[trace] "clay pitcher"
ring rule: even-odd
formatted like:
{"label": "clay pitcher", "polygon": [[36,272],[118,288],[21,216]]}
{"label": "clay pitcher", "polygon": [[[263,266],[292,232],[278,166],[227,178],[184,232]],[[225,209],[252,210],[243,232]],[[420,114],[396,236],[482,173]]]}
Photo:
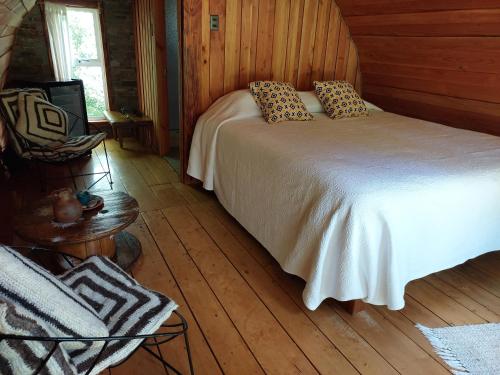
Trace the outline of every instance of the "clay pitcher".
{"label": "clay pitcher", "polygon": [[82,215],[82,206],[71,189],[65,188],[53,192],[52,196],[54,200],[53,203],[53,212],[56,222],[63,223],[73,223],[77,221]]}

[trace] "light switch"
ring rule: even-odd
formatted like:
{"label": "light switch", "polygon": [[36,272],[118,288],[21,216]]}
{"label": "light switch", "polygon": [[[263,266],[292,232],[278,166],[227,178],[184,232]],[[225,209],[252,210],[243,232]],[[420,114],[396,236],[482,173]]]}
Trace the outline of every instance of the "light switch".
{"label": "light switch", "polygon": [[210,30],[214,31],[218,31],[219,29],[219,16],[217,15],[211,15],[210,18]]}

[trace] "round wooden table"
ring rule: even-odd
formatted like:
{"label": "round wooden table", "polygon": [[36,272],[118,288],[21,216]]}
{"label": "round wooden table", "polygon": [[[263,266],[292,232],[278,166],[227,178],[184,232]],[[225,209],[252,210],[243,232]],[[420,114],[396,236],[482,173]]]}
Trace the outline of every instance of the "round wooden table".
{"label": "round wooden table", "polygon": [[84,212],[82,218],[75,223],[69,224],[61,224],[54,221],[51,198],[46,198],[41,200],[21,211],[14,219],[14,230],[19,237],[40,246],[54,249],[84,259],[94,255],[101,255],[109,257],[114,260],[124,269],[129,269],[141,254],[141,245],[135,236],[123,230],[137,219],[139,212],[139,207],[137,201],[129,195],[123,192],[103,191],[93,193],[104,198],[104,206],[100,209]]}

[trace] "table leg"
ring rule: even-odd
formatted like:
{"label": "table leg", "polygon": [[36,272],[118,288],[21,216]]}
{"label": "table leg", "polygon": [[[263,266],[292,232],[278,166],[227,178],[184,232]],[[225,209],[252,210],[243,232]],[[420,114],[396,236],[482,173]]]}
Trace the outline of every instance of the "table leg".
{"label": "table leg", "polygon": [[140,242],[135,236],[125,231],[116,235],[82,243],[76,244],[66,244],[56,246],[55,250],[69,254],[77,257],[83,259],[96,255],[109,257],[119,265],[123,270],[129,270],[142,253],[142,247]]}
{"label": "table leg", "polygon": [[152,148],[153,140],[153,134],[152,127],[148,127],[146,130],[147,143],[149,148]]}
{"label": "table leg", "polygon": [[79,258],[85,259],[91,256],[96,255],[111,257],[115,257],[115,241],[112,236],[99,239],[93,241],[89,241],[81,243],[73,244],[68,244],[56,245],[55,250],[75,256]]}
{"label": "table leg", "polygon": [[123,129],[119,130],[117,130],[118,134],[119,141],[120,147],[121,148],[123,149]]}
{"label": "table leg", "polygon": [[133,130],[134,132],[135,139],[139,141],[139,143],[143,144],[142,143],[140,130],[138,126],[135,126]]}
{"label": "table leg", "polygon": [[143,145],[143,136],[142,129],[140,127],[136,127],[138,128],[135,128],[135,132],[136,138],[141,145]]}
{"label": "table leg", "polygon": [[121,268],[125,270],[129,270],[139,257],[142,253],[142,247],[140,241],[133,235],[128,232],[124,231],[115,236],[116,250],[115,256],[113,259]]}

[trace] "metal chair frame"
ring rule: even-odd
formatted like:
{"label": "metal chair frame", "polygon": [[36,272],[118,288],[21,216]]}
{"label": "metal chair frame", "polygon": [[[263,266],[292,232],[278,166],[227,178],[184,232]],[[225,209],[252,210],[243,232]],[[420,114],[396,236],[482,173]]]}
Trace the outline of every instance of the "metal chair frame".
{"label": "metal chair frame", "polygon": [[[177,311],[172,311],[180,321],[179,323],[162,324],[160,330],[169,330],[165,332],[158,332],[153,334],[129,336],[89,337],[82,338],[62,337],[26,336],[0,334],[0,343],[4,340],[34,341],[43,342],[52,342],[54,344],[47,355],[40,363],[33,375],[40,374],[60,344],[64,342],[104,342],[104,344],[92,363],[91,367],[87,370],[86,375],[90,374],[96,365],[109,344],[114,341],[123,341],[142,340],[141,344],[131,353],[119,363],[108,368],[114,368],[124,363],[138,351],[142,348],[144,350],[162,364],[167,374],[171,371],[178,375],[182,375],[182,373],[164,359],[160,346],[178,337],[183,336],[189,368],[189,373],[193,375],[194,371],[187,331],[188,329],[188,324],[184,317]],[[12,246],[10,247],[19,251],[27,250],[33,255],[39,256],[44,254],[56,257],[62,257],[65,262],[71,267],[75,267],[74,261],[83,261],[82,259],[66,253],[37,247]],[[151,350],[150,347],[156,347],[158,354]]]}

